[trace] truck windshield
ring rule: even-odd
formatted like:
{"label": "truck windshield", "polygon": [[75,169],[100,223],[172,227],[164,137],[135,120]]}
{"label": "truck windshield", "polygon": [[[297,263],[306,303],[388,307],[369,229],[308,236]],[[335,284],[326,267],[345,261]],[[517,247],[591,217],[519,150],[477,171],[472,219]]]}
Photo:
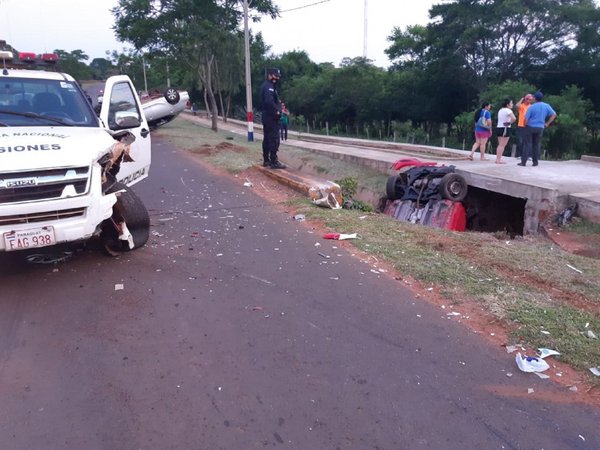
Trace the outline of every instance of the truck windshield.
{"label": "truck windshield", "polygon": [[63,80],[30,79],[25,78],[10,78],[0,80],[0,121],[5,126],[56,126],[62,124],[70,126],[98,126],[98,119],[88,101],[74,82]]}

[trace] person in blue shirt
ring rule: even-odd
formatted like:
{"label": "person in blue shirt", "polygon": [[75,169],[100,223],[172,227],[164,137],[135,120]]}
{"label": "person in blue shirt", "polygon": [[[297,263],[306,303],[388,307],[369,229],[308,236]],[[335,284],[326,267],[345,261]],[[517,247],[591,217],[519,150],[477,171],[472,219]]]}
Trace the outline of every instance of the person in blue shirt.
{"label": "person in blue shirt", "polygon": [[475,125],[474,129],[475,135],[475,142],[472,147],[470,155],[466,158],[473,160],[475,151],[479,148],[480,156],[480,160],[487,160],[485,154],[488,140],[492,135],[491,129],[492,127],[491,103],[486,102],[482,104],[482,107],[475,113],[474,118]]}
{"label": "person in blue shirt", "polygon": [[544,130],[556,119],[557,115],[553,108],[548,104],[542,101],[543,97],[543,93],[539,91],[534,94],[535,102],[527,110],[525,117],[525,124],[523,152],[521,156],[521,162],[517,165],[524,166],[530,156],[533,162],[533,166],[537,166],[539,158],[542,138]]}

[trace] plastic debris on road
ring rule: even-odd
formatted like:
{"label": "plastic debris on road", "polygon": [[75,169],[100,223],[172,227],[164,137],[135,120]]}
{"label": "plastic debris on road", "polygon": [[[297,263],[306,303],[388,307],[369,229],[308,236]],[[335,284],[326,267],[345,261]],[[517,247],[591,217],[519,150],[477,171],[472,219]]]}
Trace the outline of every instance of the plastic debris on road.
{"label": "plastic debris on road", "polygon": [[303,214],[298,214],[293,216],[293,220],[300,221],[304,221],[305,219],[305,215]]}
{"label": "plastic debris on road", "polygon": [[538,347],[539,357],[543,359],[550,356],[556,356],[561,354],[557,351],[552,349],[544,348],[539,348]]}
{"label": "plastic debris on road", "polygon": [[521,353],[517,353],[515,359],[517,365],[521,371],[529,373],[534,372],[543,372],[551,367],[542,358],[534,357],[522,356]]}
{"label": "plastic debris on road", "polygon": [[328,233],[323,236],[324,239],[337,240],[357,239],[357,233],[350,234],[332,233]]}
{"label": "plastic debris on road", "polygon": [[124,284],[115,284],[114,288],[116,292],[117,291],[125,289],[124,288]]}

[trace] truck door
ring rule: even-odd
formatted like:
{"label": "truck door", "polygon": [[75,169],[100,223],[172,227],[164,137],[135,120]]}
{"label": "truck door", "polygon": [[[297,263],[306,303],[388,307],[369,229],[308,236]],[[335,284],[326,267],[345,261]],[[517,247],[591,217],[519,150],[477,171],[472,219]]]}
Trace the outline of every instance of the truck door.
{"label": "truck door", "polygon": [[119,125],[123,118],[127,118],[127,130],[134,134],[135,140],[131,146],[130,156],[133,158],[133,162],[123,162],[117,176],[118,180],[128,185],[132,185],[148,176],[151,160],[151,141],[149,129],[139,98],[129,77],[124,75],[110,77],[106,82],[100,114],[100,118],[107,127],[114,131],[125,128]]}

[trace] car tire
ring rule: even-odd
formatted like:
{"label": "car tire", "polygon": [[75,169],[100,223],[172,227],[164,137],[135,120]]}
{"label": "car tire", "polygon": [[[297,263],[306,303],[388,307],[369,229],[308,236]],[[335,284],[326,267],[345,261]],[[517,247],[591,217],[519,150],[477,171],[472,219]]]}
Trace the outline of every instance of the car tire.
{"label": "car tire", "polygon": [[[117,202],[113,207],[113,216],[102,223],[101,228],[101,237],[104,248],[109,255],[114,256],[118,256],[124,253],[144,246],[149,239],[150,225],[149,213],[139,197],[127,186],[117,181],[108,191],[108,193],[122,191],[117,198]],[[129,248],[128,242],[119,239],[119,233],[114,223],[115,216],[120,216],[124,219],[128,229],[132,236],[133,240],[133,248]]]}
{"label": "car tire", "polygon": [[401,174],[397,176],[389,176],[386,185],[386,194],[388,199],[391,200],[401,199],[403,197],[406,190],[406,178],[405,174]]}
{"label": "car tire", "polygon": [[459,202],[463,201],[467,195],[468,185],[464,177],[455,173],[448,173],[442,177],[439,187],[439,191],[442,197],[449,200]]}
{"label": "car tire", "polygon": [[170,87],[165,91],[164,95],[165,99],[169,104],[173,105],[177,104],[180,100],[180,95],[178,91],[174,88]]}

